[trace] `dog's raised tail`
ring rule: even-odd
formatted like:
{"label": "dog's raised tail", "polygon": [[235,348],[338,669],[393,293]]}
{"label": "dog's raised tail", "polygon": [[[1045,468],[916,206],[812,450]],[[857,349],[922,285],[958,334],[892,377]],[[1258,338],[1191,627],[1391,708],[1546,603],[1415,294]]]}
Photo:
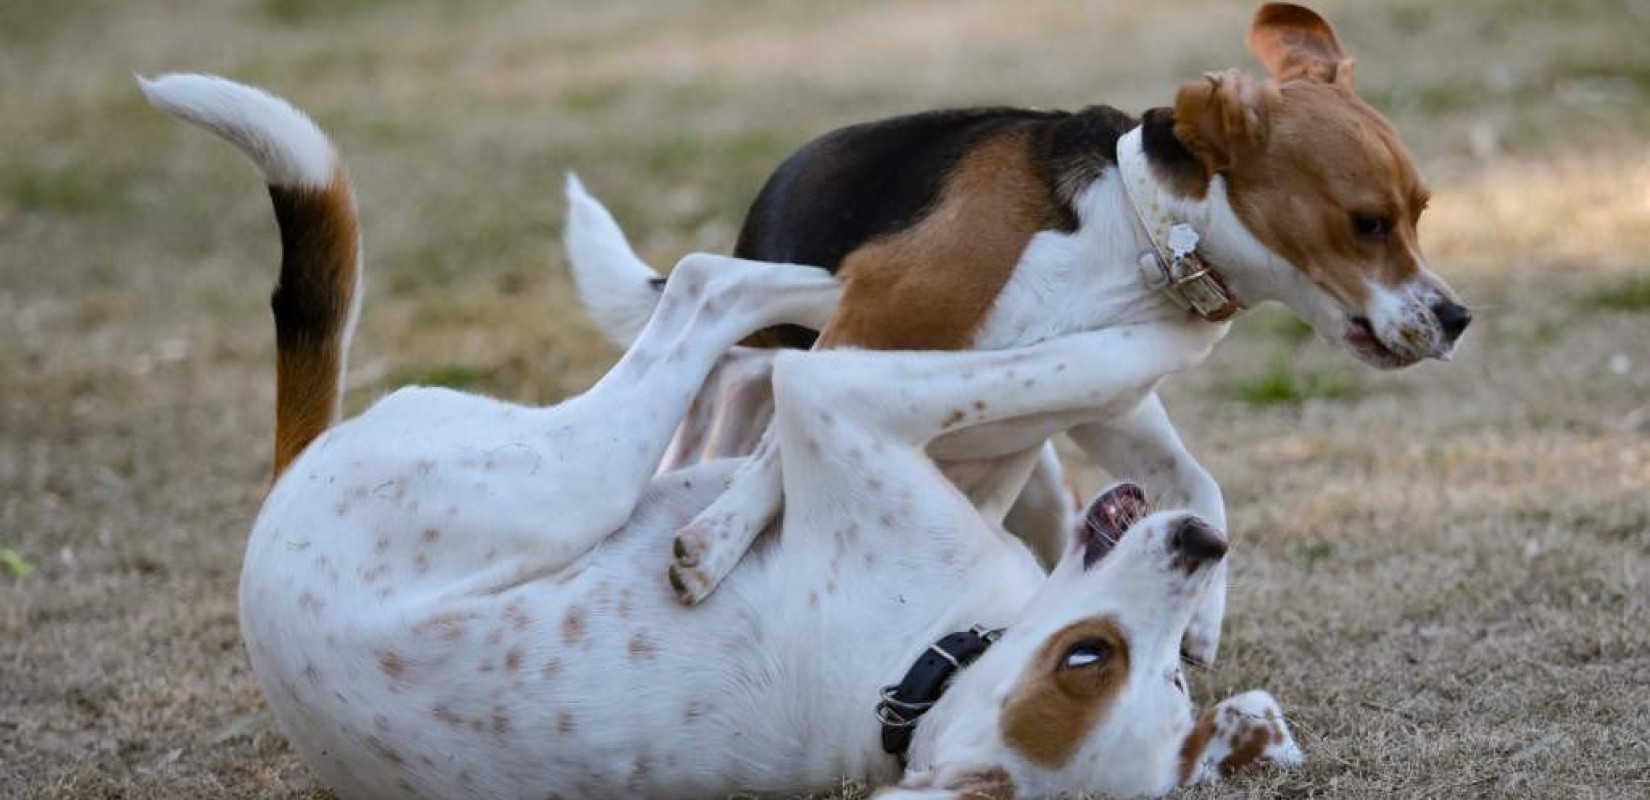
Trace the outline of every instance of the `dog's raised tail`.
{"label": "dog's raised tail", "polygon": [[601,332],[617,346],[626,347],[638,336],[659,301],[664,281],[660,274],[637,256],[623,232],[607,209],[586,191],[578,177],[570,171],[566,179],[567,214],[564,232],[564,243],[581,303]]}
{"label": "dog's raised tail", "polygon": [[151,103],[234,144],[258,165],[266,178],[282,242],[281,270],[271,301],[277,336],[277,386],[274,467],[276,477],[317,437],[338,420],[348,349],[360,308],[362,285],[361,243],[355,197],[346,173],[328,137],[306,116],[285,101],[260,90],[217,77],[179,74],[136,80]]}

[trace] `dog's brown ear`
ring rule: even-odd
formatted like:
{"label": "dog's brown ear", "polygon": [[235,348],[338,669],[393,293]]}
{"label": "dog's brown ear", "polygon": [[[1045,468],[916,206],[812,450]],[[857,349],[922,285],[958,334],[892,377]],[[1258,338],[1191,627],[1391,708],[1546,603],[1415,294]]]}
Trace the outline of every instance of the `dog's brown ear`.
{"label": "dog's brown ear", "polygon": [[1345,57],[1330,24],[1315,12],[1305,7],[1286,3],[1266,3],[1258,10],[1246,38],[1246,45],[1274,79],[1280,82],[1301,79],[1340,84],[1351,89],[1352,77],[1351,60]]}
{"label": "dog's brown ear", "polygon": [[1243,152],[1258,146],[1264,141],[1265,129],[1264,95],[1277,90],[1273,84],[1263,85],[1236,68],[1222,72],[1206,74],[1204,80],[1185,85],[1178,91],[1175,102],[1175,135],[1203,164],[1210,174],[1216,174],[1232,166]]}

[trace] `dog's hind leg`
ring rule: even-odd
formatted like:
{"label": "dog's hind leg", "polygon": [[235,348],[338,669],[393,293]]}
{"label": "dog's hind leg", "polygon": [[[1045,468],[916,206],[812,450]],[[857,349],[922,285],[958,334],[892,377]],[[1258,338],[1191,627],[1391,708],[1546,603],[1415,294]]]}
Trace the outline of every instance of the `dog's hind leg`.
{"label": "dog's hind leg", "polygon": [[685,258],[672,273],[653,317],[617,364],[587,392],[547,411],[541,425],[554,429],[556,457],[577,462],[577,468],[562,470],[555,492],[569,502],[555,506],[577,516],[576,529],[589,532],[591,543],[624,524],[659,465],[672,436],[709,374],[727,350],[753,331],[779,323],[822,323],[833,310],[841,289],[828,272],[810,267],[753,262],[719,256],[697,255]]}

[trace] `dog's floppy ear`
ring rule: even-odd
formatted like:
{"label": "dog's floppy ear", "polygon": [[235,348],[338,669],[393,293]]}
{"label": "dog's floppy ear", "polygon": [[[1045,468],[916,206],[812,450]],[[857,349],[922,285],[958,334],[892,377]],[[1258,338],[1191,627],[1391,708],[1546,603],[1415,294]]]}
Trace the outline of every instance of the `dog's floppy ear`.
{"label": "dog's floppy ear", "polygon": [[1206,74],[1203,80],[1185,85],[1177,93],[1174,110],[1176,136],[1199,160],[1211,175],[1231,167],[1242,153],[1263,143],[1265,136],[1265,94],[1276,91],[1275,85],[1258,83],[1240,70],[1230,69],[1223,72]]}
{"label": "dog's floppy ear", "polygon": [[872,800],[1016,800],[1015,786],[1007,771],[1000,767],[949,767],[943,765],[936,770],[914,773],[908,772],[906,778],[899,786],[882,789],[872,795]]}
{"label": "dog's floppy ear", "polygon": [[1301,6],[1285,3],[1267,3],[1258,10],[1246,38],[1246,45],[1274,79],[1280,82],[1300,79],[1339,84],[1352,89],[1352,61],[1344,56],[1339,43],[1330,24],[1314,11]]}

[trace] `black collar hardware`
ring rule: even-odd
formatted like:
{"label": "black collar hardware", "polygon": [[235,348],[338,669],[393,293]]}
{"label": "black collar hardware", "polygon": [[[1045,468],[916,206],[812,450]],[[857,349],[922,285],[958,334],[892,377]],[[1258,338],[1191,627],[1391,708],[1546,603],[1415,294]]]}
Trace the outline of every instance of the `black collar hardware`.
{"label": "black collar hardware", "polygon": [[1001,636],[1003,629],[988,629],[977,625],[969,630],[949,634],[927,648],[907,672],[900,683],[883,687],[880,701],[876,707],[876,715],[882,727],[881,736],[884,751],[900,758],[903,764],[918,721],[938,700],[958,672],[975,660]]}

